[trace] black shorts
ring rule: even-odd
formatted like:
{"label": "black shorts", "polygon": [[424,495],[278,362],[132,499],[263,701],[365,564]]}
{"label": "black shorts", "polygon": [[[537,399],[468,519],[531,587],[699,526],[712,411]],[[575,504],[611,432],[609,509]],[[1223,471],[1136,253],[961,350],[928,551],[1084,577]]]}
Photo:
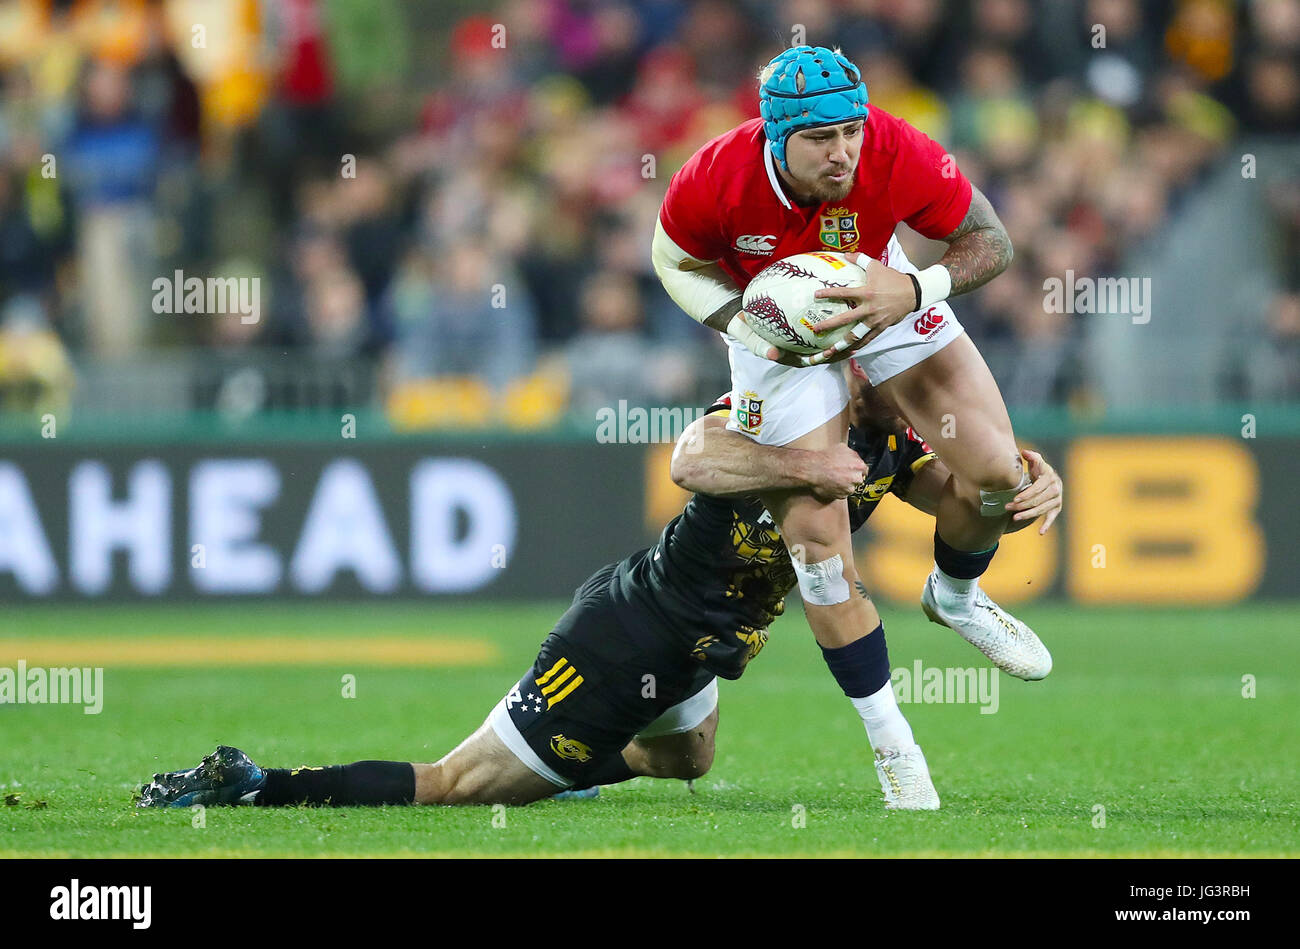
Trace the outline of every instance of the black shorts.
{"label": "black shorts", "polygon": [[495,708],[489,719],[498,735],[528,767],[560,786],[581,785],[591,770],[618,753],[638,734],[648,737],[687,731],[708,716],[717,703],[714,676],[668,635],[647,632],[645,619],[635,608],[613,596],[611,585],[615,564],[600,570],[578,589],[572,604],[543,643],[533,667]]}

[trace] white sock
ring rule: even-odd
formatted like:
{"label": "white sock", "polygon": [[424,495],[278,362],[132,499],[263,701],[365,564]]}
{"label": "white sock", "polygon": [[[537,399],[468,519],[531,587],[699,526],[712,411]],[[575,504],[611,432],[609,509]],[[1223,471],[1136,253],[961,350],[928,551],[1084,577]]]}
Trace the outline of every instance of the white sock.
{"label": "white sock", "polygon": [[878,691],[869,696],[849,699],[862,719],[874,751],[879,755],[907,750],[915,746],[912,730],[898,706],[891,682],[887,682]]}
{"label": "white sock", "polygon": [[967,611],[972,608],[979,585],[979,578],[961,579],[952,577],[944,572],[936,563],[933,573],[935,577],[935,592],[938,599],[945,608],[961,612]]}

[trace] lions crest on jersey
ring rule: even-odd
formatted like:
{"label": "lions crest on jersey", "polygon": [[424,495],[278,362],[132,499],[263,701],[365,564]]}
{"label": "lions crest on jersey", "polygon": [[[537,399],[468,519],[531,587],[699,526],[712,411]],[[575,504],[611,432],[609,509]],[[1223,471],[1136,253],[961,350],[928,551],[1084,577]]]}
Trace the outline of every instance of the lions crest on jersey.
{"label": "lions crest on jersey", "polygon": [[753,435],[759,435],[761,428],[763,399],[758,397],[756,393],[751,391],[746,391],[735,402],[732,409],[732,415],[737,425],[743,433]]}
{"label": "lions crest on jersey", "polygon": [[826,248],[833,251],[850,252],[856,250],[860,237],[857,225],[858,213],[849,211],[845,206],[826,210],[820,217],[820,239]]}

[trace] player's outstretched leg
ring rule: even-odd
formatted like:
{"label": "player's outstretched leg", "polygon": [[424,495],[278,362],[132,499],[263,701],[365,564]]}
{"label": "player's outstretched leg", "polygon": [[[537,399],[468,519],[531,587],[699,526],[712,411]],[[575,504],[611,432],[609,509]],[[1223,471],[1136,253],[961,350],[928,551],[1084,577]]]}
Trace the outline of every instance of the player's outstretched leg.
{"label": "player's outstretched leg", "polygon": [[221,745],[192,770],[156,774],[152,782],[142,787],[137,807],[174,807],[230,805],[284,806],[297,805],[362,806],[418,804],[525,804],[549,796],[557,790],[555,785],[533,773],[511,753],[486,723],[453,751],[435,764],[369,760],[343,765],[281,769],[260,768],[240,749]]}
{"label": "player's outstretched leg", "polygon": [[1050,653],[1030,628],[994,604],[979,588],[979,577],[988,569],[1009,517],[1004,508],[1028,483],[1006,409],[992,375],[969,337],[964,333],[925,360],[882,382],[878,388],[899,408],[925,440],[936,447],[952,474],[940,499],[936,515],[935,564],[922,593],[922,608],[933,621],[955,630],[984,653],[1001,670],[1024,679],[1042,679],[1052,670]]}

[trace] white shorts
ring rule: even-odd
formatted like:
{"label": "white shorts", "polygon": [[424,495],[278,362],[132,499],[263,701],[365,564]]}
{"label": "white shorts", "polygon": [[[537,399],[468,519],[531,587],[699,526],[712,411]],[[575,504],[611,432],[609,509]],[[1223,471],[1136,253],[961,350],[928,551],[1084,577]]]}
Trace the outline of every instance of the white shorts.
{"label": "white shorts", "polygon": [[[849,401],[845,367],[840,363],[805,368],[785,366],[757,356],[733,338],[724,334],[729,349],[732,383],[732,409],[727,427],[766,445],[786,445],[836,417]],[[875,386],[926,359],[964,333],[949,303],[941,302],[923,311],[915,311],[883,332],[854,356]],[[881,262],[903,272],[918,273],[906,256],[896,237],[892,237]]]}
{"label": "white shorts", "polygon": [[[666,709],[660,716],[636,734],[636,738],[649,739],[684,733],[698,726],[718,707],[718,681],[714,678],[696,694]],[[523,737],[507,711],[504,697],[489,714],[488,721],[496,734],[518,760],[539,776],[562,788],[571,787],[574,782],[561,775],[545,763]]]}

